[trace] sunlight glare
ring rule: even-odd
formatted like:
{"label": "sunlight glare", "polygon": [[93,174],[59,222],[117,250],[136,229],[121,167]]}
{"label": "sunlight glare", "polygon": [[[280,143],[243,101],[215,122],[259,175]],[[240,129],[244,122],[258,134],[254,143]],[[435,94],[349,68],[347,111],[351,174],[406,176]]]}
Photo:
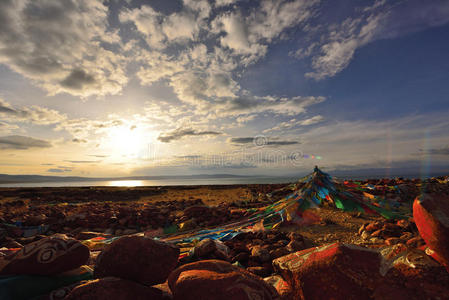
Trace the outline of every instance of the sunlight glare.
{"label": "sunlight glare", "polygon": [[145,146],[146,141],[144,136],[142,132],[137,129],[133,129],[123,126],[111,128],[108,134],[108,146],[112,149],[112,153],[113,153],[117,156],[121,156],[134,157],[138,155],[142,150]]}

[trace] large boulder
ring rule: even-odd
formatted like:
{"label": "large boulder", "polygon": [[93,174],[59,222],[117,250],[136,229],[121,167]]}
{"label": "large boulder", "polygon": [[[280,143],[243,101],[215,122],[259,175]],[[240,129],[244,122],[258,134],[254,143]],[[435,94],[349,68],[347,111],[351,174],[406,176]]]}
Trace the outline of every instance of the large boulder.
{"label": "large boulder", "polygon": [[441,259],[441,263],[448,268],[449,264],[449,197],[441,194],[423,194],[416,198],[413,204],[413,216],[417,227],[421,236],[429,247],[438,254]]}
{"label": "large boulder", "polygon": [[158,241],[142,236],[126,236],[116,240],[106,247],[97,258],[94,274],[96,278],[111,276],[132,280],[149,286],[161,283],[165,281],[170,273],[177,265],[179,254],[179,248],[167,243]]}
{"label": "large boulder", "polygon": [[136,300],[157,300],[170,299],[162,291],[156,288],[146,286],[127,280],[111,277],[106,277],[99,279],[90,281],[74,288],[63,300],[89,300],[93,299],[100,300],[127,300],[131,299]]}
{"label": "large boulder", "polygon": [[272,275],[274,276],[265,277],[264,280],[266,282],[274,287],[280,296],[280,300],[293,300],[293,291],[291,287],[281,276],[277,275]]}
{"label": "large boulder", "polygon": [[3,260],[0,264],[0,275],[52,275],[62,273],[79,267],[88,261],[90,254],[88,247],[76,240],[68,237],[62,234],[57,234],[28,244],[12,255]]}
{"label": "large boulder", "polygon": [[259,277],[238,267],[234,266],[227,262],[218,260],[205,260],[183,265],[171,273],[168,279],[168,283],[173,295],[174,299],[193,300],[207,300],[211,299],[218,300],[225,300],[229,299],[238,300],[244,300],[257,299],[261,300],[272,299],[279,299],[279,296],[274,288]]}
{"label": "large boulder", "polygon": [[273,261],[273,266],[293,288],[295,292],[295,299],[368,299],[381,276],[380,272],[381,264],[381,256],[377,251],[357,246],[338,243],[308,249],[297,252],[278,258]]}

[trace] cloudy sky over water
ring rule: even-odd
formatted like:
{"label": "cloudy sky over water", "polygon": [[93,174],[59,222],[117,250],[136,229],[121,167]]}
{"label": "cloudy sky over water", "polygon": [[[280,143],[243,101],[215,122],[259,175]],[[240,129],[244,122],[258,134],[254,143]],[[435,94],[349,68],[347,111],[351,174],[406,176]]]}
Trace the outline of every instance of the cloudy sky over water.
{"label": "cloudy sky over water", "polygon": [[17,174],[104,176],[195,174],[208,173],[283,175],[303,173],[317,164],[329,170],[387,168],[425,172],[449,171],[449,1],[376,1],[262,0],[104,1],[82,0],[1,0],[0,5],[0,173]]}

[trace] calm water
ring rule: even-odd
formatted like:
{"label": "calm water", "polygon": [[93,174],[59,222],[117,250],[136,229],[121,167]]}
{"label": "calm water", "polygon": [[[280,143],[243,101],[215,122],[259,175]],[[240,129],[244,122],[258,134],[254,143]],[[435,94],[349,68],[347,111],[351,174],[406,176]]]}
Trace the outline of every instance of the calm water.
{"label": "calm water", "polygon": [[12,183],[0,184],[0,187],[71,187],[94,186],[125,186],[129,187],[142,186],[164,186],[187,185],[220,185],[243,184],[258,184],[281,183],[293,182],[298,180],[298,178],[286,177],[250,177],[246,178],[222,178],[200,179],[186,179],[142,180],[127,180],[105,181],[88,181],[46,182],[24,183]]}

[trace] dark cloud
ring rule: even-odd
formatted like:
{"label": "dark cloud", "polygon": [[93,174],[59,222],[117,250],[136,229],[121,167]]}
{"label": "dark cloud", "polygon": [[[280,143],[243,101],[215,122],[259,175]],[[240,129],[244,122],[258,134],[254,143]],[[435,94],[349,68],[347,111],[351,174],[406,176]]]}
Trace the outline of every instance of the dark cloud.
{"label": "dark cloud", "polygon": [[243,97],[239,97],[226,101],[222,104],[222,108],[227,112],[254,113],[259,113],[267,111],[280,114],[287,114],[292,115],[304,113],[309,106],[320,103],[326,100],[326,98],[321,96],[317,97],[311,96],[305,97],[299,96],[291,98],[282,98],[269,96],[265,97],[258,97],[247,95]]}
{"label": "dark cloud", "polygon": [[27,0],[19,1],[1,0],[0,5],[0,37],[1,61],[13,70],[30,79],[53,94],[65,92],[80,96],[115,94],[121,91],[122,87],[127,81],[124,69],[123,58],[112,51],[105,45],[118,42],[118,36],[108,29],[108,7],[100,1],[87,1],[69,0],[61,1]]}
{"label": "dark cloud", "polygon": [[69,89],[77,90],[81,90],[87,86],[95,84],[96,81],[93,75],[88,74],[84,71],[79,69],[75,69],[63,80],[61,81],[61,85]]}
{"label": "dark cloud", "polygon": [[78,164],[97,163],[101,162],[101,160],[64,160],[67,162]]}
{"label": "dark cloud", "polygon": [[249,162],[238,162],[234,163],[230,162],[225,162],[221,164],[208,164],[206,163],[202,165],[198,165],[191,168],[193,169],[204,170],[210,170],[231,169],[251,169],[256,168],[258,167],[254,164]]}
{"label": "dark cloud", "polygon": [[77,143],[87,143],[87,140],[83,139],[74,138],[73,137],[72,142]]}
{"label": "dark cloud", "polygon": [[239,137],[237,138],[232,138],[230,139],[230,143],[237,144],[246,144],[253,143],[254,139],[254,137]]}
{"label": "dark cloud", "polygon": [[14,114],[17,112],[14,109],[8,106],[7,105],[6,103],[0,100],[0,113]]}
{"label": "dark cloud", "polygon": [[165,143],[169,143],[175,140],[178,140],[186,136],[214,136],[223,134],[221,132],[211,131],[197,131],[193,129],[183,129],[179,128],[171,132],[159,135],[158,140]]}
{"label": "dark cloud", "polygon": [[31,148],[48,148],[53,146],[47,141],[37,139],[25,136],[15,135],[10,135],[12,136],[8,136],[0,137],[0,149],[12,149],[23,150]]}
{"label": "dark cloud", "polygon": [[297,141],[283,140],[278,140],[274,138],[260,137],[236,137],[238,138],[233,138],[229,139],[229,143],[234,144],[244,145],[245,144],[253,144],[257,146],[273,146],[294,145],[299,144],[301,143]]}
{"label": "dark cloud", "polygon": [[59,168],[51,168],[47,170],[47,172],[58,173],[70,172],[73,170],[69,168],[63,168],[57,167]]}
{"label": "dark cloud", "polygon": [[424,152],[424,153],[432,155],[449,155],[449,146],[447,147],[431,149],[428,150]]}
{"label": "dark cloud", "polygon": [[[11,123],[24,122],[30,122],[35,124],[44,125],[53,124],[58,123],[66,119],[66,115],[62,114],[58,111],[39,106],[23,107],[14,107],[4,100],[0,98],[0,116],[5,120]],[[0,121],[0,127],[2,124]]]}

